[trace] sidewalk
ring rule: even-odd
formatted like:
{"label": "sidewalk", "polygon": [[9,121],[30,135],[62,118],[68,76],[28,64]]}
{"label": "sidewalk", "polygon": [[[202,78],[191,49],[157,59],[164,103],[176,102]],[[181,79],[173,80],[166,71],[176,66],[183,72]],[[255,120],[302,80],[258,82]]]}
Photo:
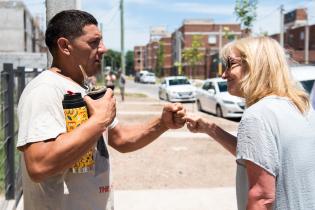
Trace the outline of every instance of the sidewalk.
{"label": "sidewalk", "polygon": [[[227,187],[223,188],[197,189],[179,189],[157,190],[138,190],[132,191],[128,190],[120,191],[115,191],[114,196],[115,210],[236,210],[235,188],[231,187]],[[23,202],[23,196],[16,210],[23,210],[22,206]]]}
{"label": "sidewalk", "polygon": [[180,189],[158,190],[149,190],[127,191],[116,191],[114,194],[115,210],[236,210],[235,188],[231,187],[227,187],[223,188],[197,189]]}

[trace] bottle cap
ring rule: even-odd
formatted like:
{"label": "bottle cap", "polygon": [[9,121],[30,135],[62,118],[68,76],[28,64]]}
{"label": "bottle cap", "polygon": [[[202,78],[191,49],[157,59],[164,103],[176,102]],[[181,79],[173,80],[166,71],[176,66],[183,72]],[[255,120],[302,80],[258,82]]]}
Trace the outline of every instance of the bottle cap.
{"label": "bottle cap", "polygon": [[66,93],[68,94],[64,94],[64,98],[62,102],[63,108],[66,109],[81,107],[85,106],[85,103],[82,97],[81,93],[70,93],[72,94]]}

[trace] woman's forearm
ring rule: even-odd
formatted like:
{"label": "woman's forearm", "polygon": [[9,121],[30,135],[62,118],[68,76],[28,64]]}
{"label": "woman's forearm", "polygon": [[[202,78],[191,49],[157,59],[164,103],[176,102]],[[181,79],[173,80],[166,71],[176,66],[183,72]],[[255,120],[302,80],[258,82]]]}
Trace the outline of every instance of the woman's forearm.
{"label": "woman's forearm", "polygon": [[220,144],[228,151],[235,156],[236,154],[236,150],[237,140],[236,136],[233,135],[224,130],[215,124],[214,123],[210,125],[209,126],[209,130],[208,128],[207,134],[213,138]]}

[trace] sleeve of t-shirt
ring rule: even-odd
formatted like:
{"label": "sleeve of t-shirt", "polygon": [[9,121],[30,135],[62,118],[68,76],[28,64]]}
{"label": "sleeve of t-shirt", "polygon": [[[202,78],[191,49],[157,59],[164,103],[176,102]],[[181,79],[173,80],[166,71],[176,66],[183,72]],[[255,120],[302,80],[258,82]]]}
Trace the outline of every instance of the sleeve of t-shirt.
{"label": "sleeve of t-shirt", "polygon": [[18,109],[19,129],[17,147],[25,145],[28,143],[43,141],[55,138],[62,133],[66,133],[66,128],[64,115],[62,105],[62,100],[54,88],[47,85],[40,85],[28,92],[19,103]]}
{"label": "sleeve of t-shirt", "polygon": [[270,125],[263,120],[253,116],[249,116],[242,119],[240,123],[238,132],[237,143],[236,159],[238,164],[244,164],[244,160],[248,160],[262,168],[274,176],[277,176],[279,168],[279,159],[277,146],[275,137],[271,129]]}

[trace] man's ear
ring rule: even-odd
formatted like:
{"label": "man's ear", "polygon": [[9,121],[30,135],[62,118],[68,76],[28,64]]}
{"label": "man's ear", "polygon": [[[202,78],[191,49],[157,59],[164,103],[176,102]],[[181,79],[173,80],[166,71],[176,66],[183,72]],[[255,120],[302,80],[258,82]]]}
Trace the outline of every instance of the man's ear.
{"label": "man's ear", "polygon": [[68,56],[70,55],[70,51],[71,45],[68,39],[64,38],[65,37],[60,37],[57,41],[58,50],[63,54]]}

